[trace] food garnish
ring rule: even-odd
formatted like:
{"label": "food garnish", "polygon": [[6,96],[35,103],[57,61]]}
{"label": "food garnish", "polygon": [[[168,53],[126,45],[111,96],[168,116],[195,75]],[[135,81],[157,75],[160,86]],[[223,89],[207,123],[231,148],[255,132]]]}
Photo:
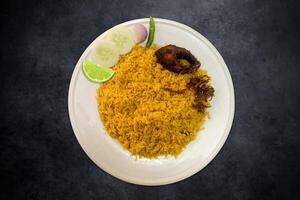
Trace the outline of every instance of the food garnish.
{"label": "food garnish", "polygon": [[120,54],[125,54],[129,52],[135,44],[134,39],[134,37],[131,31],[125,26],[119,25],[114,27],[108,32],[107,39],[108,40],[114,43]]}
{"label": "food garnish", "polygon": [[105,40],[101,40],[96,42],[95,46],[88,57],[89,60],[101,66],[107,67],[111,67],[115,65],[118,62],[119,58],[119,52],[115,44],[110,41]]}
{"label": "food garnish", "polygon": [[202,76],[193,78],[190,78],[187,84],[187,87],[190,89],[194,90],[195,95],[194,106],[199,112],[204,113],[206,109],[206,108],[210,107],[210,103],[209,102],[212,98],[214,95],[214,88],[209,84],[210,78],[209,76],[205,75]]}
{"label": "food garnish", "polygon": [[107,81],[114,75],[114,71],[112,69],[105,67],[100,66],[91,62],[87,60],[84,60],[83,63],[83,67],[82,67],[84,75],[90,80],[94,82],[100,83],[103,82]]}
{"label": "food garnish", "polygon": [[155,22],[153,17],[151,16],[150,15],[149,28],[149,33],[148,38],[146,43],[146,47],[149,48],[152,44],[154,39],[155,31]]}
{"label": "food garnish", "polygon": [[148,34],[147,31],[146,27],[144,25],[137,23],[139,24],[135,24],[132,28],[133,32],[135,37],[134,38],[136,43],[140,43],[144,41],[145,41],[145,38],[146,40]]}

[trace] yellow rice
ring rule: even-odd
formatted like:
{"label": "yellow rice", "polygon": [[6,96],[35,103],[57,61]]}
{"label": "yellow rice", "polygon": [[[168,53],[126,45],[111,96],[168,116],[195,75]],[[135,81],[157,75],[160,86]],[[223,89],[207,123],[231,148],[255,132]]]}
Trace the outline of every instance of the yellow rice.
{"label": "yellow rice", "polygon": [[190,141],[194,140],[199,130],[203,124],[208,113],[203,114],[199,112],[192,106],[195,98],[193,91],[189,90],[182,94],[168,91],[162,88],[169,88],[173,90],[181,90],[186,88],[186,84],[189,78],[206,74],[206,71],[200,68],[196,74],[191,74],[179,75],[164,69],[161,65],[157,63],[156,58],[154,54],[158,47],[147,48],[139,46],[135,46],[129,53],[121,57],[119,61],[114,67],[115,73],[114,78],[103,84],[97,89],[98,109],[100,116],[108,133],[114,138],[118,140],[125,149],[129,150],[132,155],[143,157],[154,158],[161,155],[171,155],[176,157]]}

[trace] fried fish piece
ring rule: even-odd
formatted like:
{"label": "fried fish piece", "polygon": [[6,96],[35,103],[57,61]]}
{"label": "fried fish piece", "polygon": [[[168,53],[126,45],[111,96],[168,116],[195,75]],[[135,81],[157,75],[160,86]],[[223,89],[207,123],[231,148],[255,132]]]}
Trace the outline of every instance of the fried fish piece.
{"label": "fried fish piece", "polygon": [[174,45],[167,45],[157,50],[155,53],[158,63],[159,63],[165,68],[172,72],[180,74],[193,73],[197,71],[201,64],[191,52],[184,48],[178,47]]}

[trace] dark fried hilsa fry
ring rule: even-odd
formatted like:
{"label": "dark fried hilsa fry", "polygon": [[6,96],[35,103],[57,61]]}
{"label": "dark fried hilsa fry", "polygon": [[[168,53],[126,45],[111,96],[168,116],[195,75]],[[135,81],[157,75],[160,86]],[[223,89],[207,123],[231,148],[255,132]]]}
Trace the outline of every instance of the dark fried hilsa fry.
{"label": "dark fried hilsa fry", "polygon": [[[178,47],[174,45],[168,45],[166,46],[161,48],[156,51],[155,54],[157,58],[158,63],[159,63],[165,68],[175,73],[181,74],[194,73],[197,71],[201,64],[191,52],[184,48]],[[180,62],[182,59],[187,61],[187,64],[185,65]]]}

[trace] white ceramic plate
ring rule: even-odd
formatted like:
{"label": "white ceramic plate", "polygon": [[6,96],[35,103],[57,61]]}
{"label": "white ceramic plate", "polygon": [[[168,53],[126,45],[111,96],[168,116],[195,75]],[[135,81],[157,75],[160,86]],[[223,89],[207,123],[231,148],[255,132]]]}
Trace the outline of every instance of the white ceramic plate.
{"label": "white ceramic plate", "polygon": [[[86,57],[95,44],[95,41],[105,37],[106,31],[93,41],[84,52],[77,63],[73,73],[69,88],[68,104],[70,120],[75,134],[81,146],[90,158],[102,169],[108,173],[124,181],[136,184],[145,185],[160,185],[173,183],[184,179],[196,173],[206,166],[216,155],[223,145],[228,135],[233,121],[234,113],[234,91],[231,76],[225,63],[221,56],[212,44],[203,36],[191,28],[175,21],[155,18],[156,30],[154,42],[161,45],[166,44],[173,44],[190,50],[202,63],[201,67],[208,70],[209,75],[212,77],[212,84],[215,89],[215,96],[212,101],[212,106],[209,110],[211,114],[211,119],[207,120],[204,125],[205,129],[200,132],[195,140],[191,142],[181,154],[176,158],[140,159],[130,156],[129,152],[123,149],[117,141],[113,139],[106,133],[97,111],[96,90],[99,85],[87,80],[82,72],[82,62]],[[147,27],[149,19],[138,19],[123,23],[123,25],[130,26],[137,23],[141,23]]]}

